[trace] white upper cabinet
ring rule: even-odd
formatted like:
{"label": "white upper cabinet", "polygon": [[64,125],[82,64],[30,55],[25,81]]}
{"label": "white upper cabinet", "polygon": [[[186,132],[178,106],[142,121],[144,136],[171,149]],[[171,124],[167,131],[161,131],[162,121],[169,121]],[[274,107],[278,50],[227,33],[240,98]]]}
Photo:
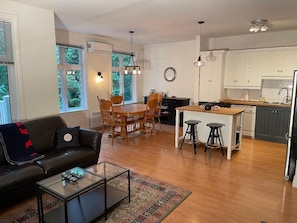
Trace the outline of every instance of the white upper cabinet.
{"label": "white upper cabinet", "polygon": [[262,58],[263,56],[262,73],[262,78],[277,77],[285,77],[292,78],[294,72],[297,68],[297,47],[280,47],[278,48],[271,48],[263,49],[262,51],[263,53]]}
{"label": "white upper cabinet", "polygon": [[[224,79],[224,68],[226,51],[222,50],[215,50],[209,51],[201,52],[201,58],[203,62],[206,62],[204,66],[200,68],[200,82],[199,97],[199,101],[217,102],[226,97],[226,94],[223,83]],[[209,56],[211,51],[213,56],[212,59]]]}
{"label": "white upper cabinet", "polygon": [[238,88],[253,89],[257,89],[261,87],[261,80],[260,76],[261,64],[261,53],[256,51],[248,50],[236,50],[227,52],[226,60],[225,77],[224,88]]}

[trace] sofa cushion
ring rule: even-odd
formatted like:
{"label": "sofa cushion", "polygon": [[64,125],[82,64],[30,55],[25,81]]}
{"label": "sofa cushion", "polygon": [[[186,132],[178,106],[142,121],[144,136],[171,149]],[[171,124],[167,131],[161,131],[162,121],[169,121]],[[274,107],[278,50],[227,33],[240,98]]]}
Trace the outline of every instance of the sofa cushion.
{"label": "sofa cushion", "polygon": [[23,187],[23,186],[31,183],[34,187],[36,182],[40,180],[44,177],[44,172],[42,168],[37,165],[31,164],[27,164],[20,166],[13,166],[9,164],[6,165],[1,165],[0,168],[0,184],[1,192],[0,194],[5,193],[9,191],[13,192],[14,189],[18,187]]}
{"label": "sofa cushion", "polygon": [[81,127],[73,127],[75,128],[71,128],[57,129],[56,133],[57,135],[57,143],[56,148],[59,149],[61,148],[78,147],[80,146],[79,141],[79,128]]}
{"label": "sofa cushion", "polygon": [[38,118],[27,121],[24,122],[24,124],[28,130],[33,145],[36,151],[42,154],[47,151],[55,149],[56,145],[56,130],[58,129],[62,129],[67,127],[65,121],[59,116],[47,116],[49,117]]}
{"label": "sofa cushion", "polygon": [[64,148],[52,150],[45,153],[45,158],[44,158],[35,162],[44,169],[45,173],[49,176],[60,173],[68,169],[70,169],[77,166],[84,168],[94,164],[95,163],[97,163],[97,159],[96,152],[92,148],[82,147],[81,145],[80,149],[74,148]]}

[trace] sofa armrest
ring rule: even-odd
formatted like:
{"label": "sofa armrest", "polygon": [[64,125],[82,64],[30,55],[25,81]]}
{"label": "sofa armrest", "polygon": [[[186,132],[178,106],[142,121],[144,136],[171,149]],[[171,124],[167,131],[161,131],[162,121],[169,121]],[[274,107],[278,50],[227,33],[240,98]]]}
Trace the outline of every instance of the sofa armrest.
{"label": "sofa armrest", "polygon": [[100,151],[101,147],[101,143],[102,133],[100,133],[94,130],[88,129],[80,128],[79,135],[79,142],[81,147],[87,147],[91,148],[95,151],[98,158],[99,158]]}

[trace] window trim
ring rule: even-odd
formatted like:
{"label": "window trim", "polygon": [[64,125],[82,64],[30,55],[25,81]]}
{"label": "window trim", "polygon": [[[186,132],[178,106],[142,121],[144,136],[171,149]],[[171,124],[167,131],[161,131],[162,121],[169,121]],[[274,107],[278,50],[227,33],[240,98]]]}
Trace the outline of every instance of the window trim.
{"label": "window trim", "polygon": [[[59,108],[61,113],[73,112],[86,110],[88,105],[87,104],[87,87],[86,89],[87,77],[85,67],[86,67],[85,62],[85,52],[83,47],[79,46],[68,45],[62,44],[56,44],[59,48],[60,59],[59,64],[57,62],[57,75],[59,75],[58,71],[61,71],[61,92],[63,100],[62,107],[63,108]],[[78,107],[74,107],[72,108],[68,107],[68,100],[67,93],[68,92],[64,93],[63,92],[67,91],[67,84],[66,79],[67,71],[70,70],[80,70],[80,85],[81,93],[80,91],[81,105]],[[74,48],[79,50],[80,64],[66,64],[65,61],[65,57],[64,50],[60,50],[66,48]],[[60,87],[58,84],[58,88]],[[59,96],[60,98],[60,94],[59,92]]]}

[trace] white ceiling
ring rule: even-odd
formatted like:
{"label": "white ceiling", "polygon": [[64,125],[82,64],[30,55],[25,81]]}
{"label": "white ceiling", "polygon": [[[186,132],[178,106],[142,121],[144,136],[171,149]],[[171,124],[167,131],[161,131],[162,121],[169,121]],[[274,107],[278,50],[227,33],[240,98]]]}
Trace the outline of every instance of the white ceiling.
{"label": "white ceiling", "polygon": [[129,31],[134,30],[133,42],[143,44],[149,44],[190,40],[194,40],[196,35],[199,35],[200,27],[197,22],[204,19],[205,23],[201,28],[201,35],[204,37],[218,37],[236,35],[249,34],[249,27],[252,19],[267,19],[271,27],[267,32],[272,32],[286,30],[297,30],[297,0],[12,0],[16,2],[33,5],[39,7],[49,9],[55,11],[55,18],[56,28],[90,34],[94,34],[124,41],[130,41],[130,36]]}

